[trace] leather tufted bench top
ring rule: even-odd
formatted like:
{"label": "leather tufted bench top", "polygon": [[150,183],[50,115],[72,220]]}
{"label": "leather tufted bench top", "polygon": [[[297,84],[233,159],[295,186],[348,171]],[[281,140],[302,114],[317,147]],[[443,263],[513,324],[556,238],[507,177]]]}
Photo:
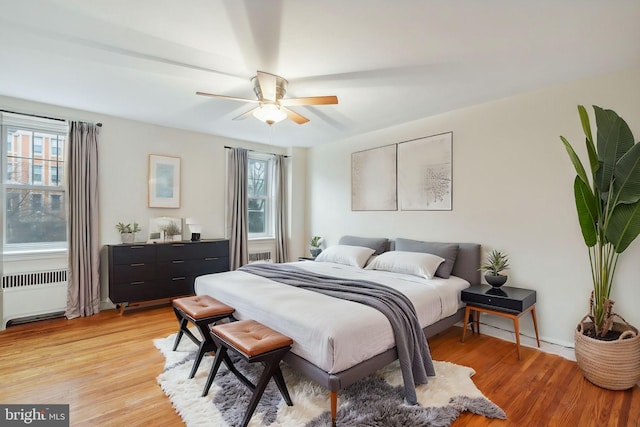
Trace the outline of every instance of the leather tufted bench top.
{"label": "leather tufted bench top", "polygon": [[207,295],[206,295],[181,298],[173,300],[173,305],[195,319],[200,319],[234,313],[234,308],[231,307]]}
{"label": "leather tufted bench top", "polygon": [[273,330],[253,320],[243,320],[226,324],[216,325],[211,327],[211,331],[223,340],[231,345],[249,357],[251,357],[265,353],[269,351],[289,346],[293,343],[292,339]]}

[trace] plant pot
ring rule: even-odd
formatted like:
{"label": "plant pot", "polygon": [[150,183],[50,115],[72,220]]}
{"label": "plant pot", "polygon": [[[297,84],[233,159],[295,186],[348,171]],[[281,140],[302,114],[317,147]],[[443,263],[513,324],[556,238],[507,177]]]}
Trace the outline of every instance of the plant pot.
{"label": "plant pot", "polygon": [[313,247],[309,249],[311,254],[314,258],[318,256],[322,251],[322,249],[321,248],[317,248]]}
{"label": "plant pot", "polygon": [[620,315],[615,314],[622,322],[613,322],[613,330],[622,333],[617,340],[605,341],[589,337],[583,334],[584,328],[592,322],[585,322],[589,316],[584,317],[574,332],[576,360],[585,378],[597,386],[611,390],[626,390],[635,386],[640,380],[640,335],[638,329],[629,324]]}
{"label": "plant pot", "polygon": [[489,285],[490,285],[495,288],[497,288],[501,286],[505,283],[506,283],[508,276],[500,275],[495,276],[488,273],[486,274],[485,275],[485,279]]}
{"label": "plant pot", "polygon": [[130,244],[134,242],[135,238],[135,233],[121,233],[121,237],[122,243],[126,244]]}

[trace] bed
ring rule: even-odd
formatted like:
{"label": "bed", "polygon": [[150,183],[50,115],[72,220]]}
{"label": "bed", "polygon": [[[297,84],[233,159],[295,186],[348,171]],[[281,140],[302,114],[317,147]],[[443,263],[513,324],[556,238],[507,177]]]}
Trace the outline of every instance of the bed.
{"label": "bed", "polygon": [[[253,319],[291,337],[294,341],[291,351],[283,358],[287,364],[330,391],[332,419],[335,423],[338,391],[398,359],[393,332],[387,319],[379,311],[364,305],[293,287],[242,271],[234,271],[196,277],[195,293],[209,295],[235,308],[234,317],[239,320]],[[463,319],[464,307],[460,300],[460,290],[480,282],[480,245],[471,243],[437,243],[400,239],[390,243],[385,239],[373,239],[344,236],[337,246],[372,248],[363,263],[360,259],[353,265],[330,256],[322,263],[322,256],[316,261],[301,261],[289,264],[317,274],[373,281],[398,289],[412,301],[422,328],[427,337],[437,334]],[[394,271],[374,270],[362,267],[373,259],[406,252],[435,253],[445,259],[450,273],[428,279],[411,274]],[[395,253],[389,254],[387,249],[397,249]]]}

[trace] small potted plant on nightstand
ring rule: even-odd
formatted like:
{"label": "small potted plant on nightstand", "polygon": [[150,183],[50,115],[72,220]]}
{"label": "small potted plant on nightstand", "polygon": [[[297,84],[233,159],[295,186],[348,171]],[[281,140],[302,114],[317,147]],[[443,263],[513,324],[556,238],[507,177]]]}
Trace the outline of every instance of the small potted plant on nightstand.
{"label": "small potted plant on nightstand", "polygon": [[486,271],[485,278],[488,284],[495,288],[502,286],[506,282],[508,277],[504,275],[499,274],[509,267],[509,263],[508,256],[500,251],[494,249],[489,255],[486,262],[480,266],[479,271]]}
{"label": "small potted plant on nightstand", "polygon": [[135,242],[135,233],[141,231],[141,230],[137,222],[125,224],[119,221],[116,225],[116,229],[120,232],[121,236],[121,242],[129,244]]}
{"label": "small potted plant on nightstand", "polygon": [[318,256],[322,251],[321,247],[320,247],[322,240],[323,239],[319,236],[313,236],[310,242],[310,252],[311,254],[314,258]]}

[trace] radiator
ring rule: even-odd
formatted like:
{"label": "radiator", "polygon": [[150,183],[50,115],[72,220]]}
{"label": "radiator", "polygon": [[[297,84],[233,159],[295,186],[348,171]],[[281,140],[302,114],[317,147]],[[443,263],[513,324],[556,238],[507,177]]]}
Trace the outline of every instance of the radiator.
{"label": "radiator", "polygon": [[2,288],[3,294],[2,303],[3,307],[2,314],[2,329],[9,324],[23,323],[29,321],[63,315],[66,309],[67,283],[67,269],[10,274],[2,276]]}
{"label": "radiator", "polygon": [[272,252],[270,251],[260,251],[262,252],[257,252],[249,253],[249,263],[264,262],[273,262],[272,256]]}

